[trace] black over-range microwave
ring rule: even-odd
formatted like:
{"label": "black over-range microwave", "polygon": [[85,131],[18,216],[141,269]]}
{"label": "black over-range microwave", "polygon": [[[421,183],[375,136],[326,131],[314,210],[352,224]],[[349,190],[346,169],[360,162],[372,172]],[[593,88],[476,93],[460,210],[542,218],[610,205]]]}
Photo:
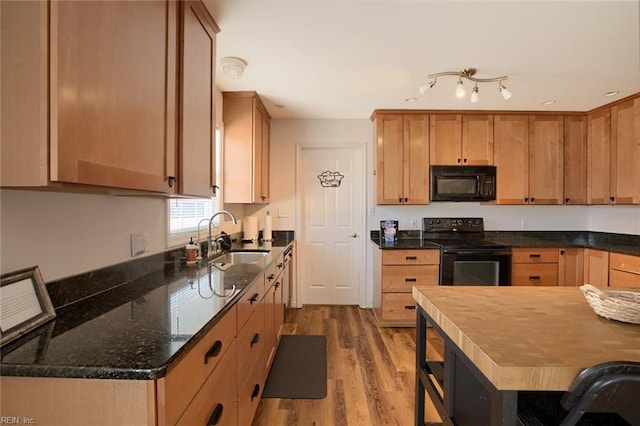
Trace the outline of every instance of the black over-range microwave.
{"label": "black over-range microwave", "polygon": [[496,199],[496,166],[451,166],[435,165],[430,167],[430,176],[431,180],[430,197],[430,201],[490,201]]}

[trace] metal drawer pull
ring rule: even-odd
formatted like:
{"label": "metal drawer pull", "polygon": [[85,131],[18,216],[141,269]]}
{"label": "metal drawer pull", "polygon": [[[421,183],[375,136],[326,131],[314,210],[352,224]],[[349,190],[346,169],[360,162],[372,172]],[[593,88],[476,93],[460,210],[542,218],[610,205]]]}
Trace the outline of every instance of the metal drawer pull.
{"label": "metal drawer pull", "polygon": [[214,426],[218,424],[222,415],[224,406],[220,403],[218,403],[214,409],[213,413],[212,414],[207,423],[207,426]]}
{"label": "metal drawer pull", "polygon": [[404,308],[406,310],[415,310],[416,308],[416,306],[414,305],[405,305]]}
{"label": "metal drawer pull", "polygon": [[539,258],[542,256],[539,254],[530,254],[529,257],[532,258]]}
{"label": "metal drawer pull", "polygon": [[251,400],[252,402],[255,397],[259,396],[260,392],[260,388],[259,384],[256,384],[252,393],[251,398]]}
{"label": "metal drawer pull", "polygon": [[275,289],[278,289],[280,285],[280,282],[279,281],[274,284]]}
{"label": "metal drawer pull", "polygon": [[417,256],[406,256],[405,259],[408,260],[417,260]]}
{"label": "metal drawer pull", "polygon": [[258,301],[259,297],[259,293],[255,293],[249,300],[250,304],[252,304],[257,301]]}
{"label": "metal drawer pull", "polygon": [[267,280],[271,281],[275,278],[275,274],[269,274],[271,275],[267,276]]}
{"label": "metal drawer pull", "polygon": [[258,343],[260,340],[260,335],[259,333],[255,333],[250,343],[250,347],[253,347],[253,345]]}
{"label": "metal drawer pull", "polygon": [[540,276],[529,276],[529,279],[532,280],[540,280]]}
{"label": "metal drawer pull", "polygon": [[222,341],[218,340],[217,340],[207,352],[205,355],[204,360],[205,364],[209,363],[207,359],[215,357],[219,355],[223,346],[223,345]]}
{"label": "metal drawer pull", "polygon": [[418,280],[415,278],[405,278],[405,282],[415,282]]}

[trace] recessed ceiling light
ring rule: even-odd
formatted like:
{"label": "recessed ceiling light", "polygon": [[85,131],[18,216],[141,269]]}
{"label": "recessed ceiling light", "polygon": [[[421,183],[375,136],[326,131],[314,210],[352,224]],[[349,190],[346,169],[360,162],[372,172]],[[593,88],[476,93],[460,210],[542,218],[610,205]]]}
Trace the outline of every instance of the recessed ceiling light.
{"label": "recessed ceiling light", "polygon": [[274,107],[279,109],[283,109],[284,107],[284,105],[280,104],[274,104]]}
{"label": "recessed ceiling light", "polygon": [[418,99],[415,97],[409,97],[411,98],[407,98],[406,97],[405,102],[414,102]]}
{"label": "recessed ceiling light", "polygon": [[617,91],[609,91],[602,94],[603,96],[608,97],[616,95],[620,92],[616,90]]}
{"label": "recessed ceiling light", "polygon": [[547,100],[542,102],[543,105],[551,105],[555,103],[557,101],[553,100]]}

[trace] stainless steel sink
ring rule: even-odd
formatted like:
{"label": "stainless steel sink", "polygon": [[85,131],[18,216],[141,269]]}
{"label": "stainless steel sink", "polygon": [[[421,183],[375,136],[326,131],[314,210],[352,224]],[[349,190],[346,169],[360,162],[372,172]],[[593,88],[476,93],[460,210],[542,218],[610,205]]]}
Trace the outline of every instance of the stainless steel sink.
{"label": "stainless steel sink", "polygon": [[217,257],[211,260],[211,263],[256,263],[265,258],[270,252],[256,252],[240,251],[238,252],[230,252]]}

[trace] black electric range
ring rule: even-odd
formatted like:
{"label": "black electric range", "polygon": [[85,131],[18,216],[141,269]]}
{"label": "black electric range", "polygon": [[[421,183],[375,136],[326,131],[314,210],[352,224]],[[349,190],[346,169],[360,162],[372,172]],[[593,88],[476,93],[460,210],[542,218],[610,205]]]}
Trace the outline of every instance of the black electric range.
{"label": "black electric range", "polygon": [[423,234],[423,239],[439,246],[441,251],[440,285],[510,285],[511,257],[511,247],[484,239],[484,225],[483,218],[423,218],[422,230]]}

